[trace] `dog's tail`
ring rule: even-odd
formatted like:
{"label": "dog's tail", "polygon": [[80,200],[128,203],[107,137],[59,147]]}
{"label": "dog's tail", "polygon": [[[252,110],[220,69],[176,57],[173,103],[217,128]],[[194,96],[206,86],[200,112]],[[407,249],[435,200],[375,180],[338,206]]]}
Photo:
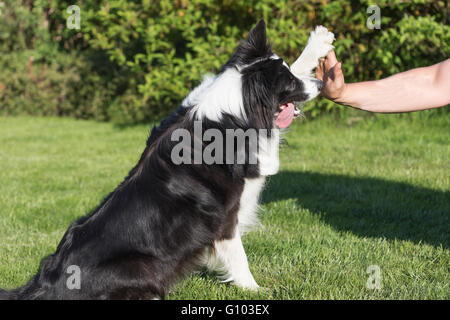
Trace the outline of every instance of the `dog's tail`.
{"label": "dog's tail", "polygon": [[16,290],[6,291],[8,290],[0,289],[0,300],[17,300],[18,298],[18,294],[17,296]]}
{"label": "dog's tail", "polygon": [[41,299],[45,299],[45,293],[41,286],[37,282],[36,275],[24,286],[16,289],[10,290],[0,289],[0,300],[28,300]]}

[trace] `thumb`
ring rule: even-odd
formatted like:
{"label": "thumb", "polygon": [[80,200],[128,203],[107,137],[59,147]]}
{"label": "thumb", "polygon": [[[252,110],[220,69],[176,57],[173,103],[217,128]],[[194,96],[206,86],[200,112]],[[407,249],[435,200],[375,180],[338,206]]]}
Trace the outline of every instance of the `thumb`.
{"label": "thumb", "polygon": [[342,62],[338,62],[336,66],[336,72],[337,74],[341,74],[343,73],[342,68]]}
{"label": "thumb", "polygon": [[330,76],[334,82],[335,81],[338,80],[343,77],[342,64],[341,62],[337,62],[332,68],[332,72],[330,72]]}
{"label": "thumb", "polygon": [[340,62],[336,65],[335,76],[338,81],[344,82],[344,77],[342,67],[342,62]]}

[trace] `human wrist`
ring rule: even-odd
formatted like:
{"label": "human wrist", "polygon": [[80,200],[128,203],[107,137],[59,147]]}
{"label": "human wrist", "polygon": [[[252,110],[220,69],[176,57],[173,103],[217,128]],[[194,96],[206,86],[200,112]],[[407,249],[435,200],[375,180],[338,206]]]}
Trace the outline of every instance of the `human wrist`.
{"label": "human wrist", "polygon": [[353,103],[352,102],[352,86],[353,85],[344,83],[339,95],[334,99],[334,102],[345,105],[349,105],[355,107]]}

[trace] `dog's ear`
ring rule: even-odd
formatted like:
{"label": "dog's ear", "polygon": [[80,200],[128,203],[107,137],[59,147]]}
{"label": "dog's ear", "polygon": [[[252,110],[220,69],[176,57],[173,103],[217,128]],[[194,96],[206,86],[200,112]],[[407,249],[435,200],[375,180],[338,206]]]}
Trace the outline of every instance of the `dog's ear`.
{"label": "dog's ear", "polygon": [[267,41],[266,28],[266,24],[265,22],[262,18],[258,23],[249,33],[245,41],[248,45],[250,47],[254,49],[262,56],[264,56],[270,49],[270,45],[268,45]]}
{"label": "dog's ear", "polygon": [[261,19],[258,23],[249,33],[247,37],[240,45],[237,49],[235,53],[226,64],[222,67],[222,71],[228,67],[232,66],[241,65],[239,66],[250,64],[256,60],[261,58],[270,57],[272,54],[271,45],[267,41],[266,30],[266,26],[265,21]]}

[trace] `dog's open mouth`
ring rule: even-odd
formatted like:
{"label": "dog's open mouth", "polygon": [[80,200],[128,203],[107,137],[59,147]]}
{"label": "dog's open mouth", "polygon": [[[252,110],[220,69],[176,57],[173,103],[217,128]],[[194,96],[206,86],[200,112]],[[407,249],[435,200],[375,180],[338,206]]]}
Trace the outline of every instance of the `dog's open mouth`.
{"label": "dog's open mouth", "polygon": [[278,112],[276,112],[274,116],[275,118],[275,123],[280,129],[288,127],[292,122],[294,118],[298,117],[300,115],[301,111],[297,108],[293,102],[289,102],[280,106]]}

